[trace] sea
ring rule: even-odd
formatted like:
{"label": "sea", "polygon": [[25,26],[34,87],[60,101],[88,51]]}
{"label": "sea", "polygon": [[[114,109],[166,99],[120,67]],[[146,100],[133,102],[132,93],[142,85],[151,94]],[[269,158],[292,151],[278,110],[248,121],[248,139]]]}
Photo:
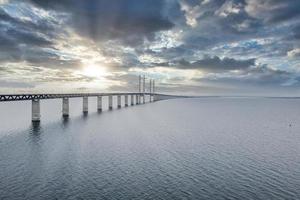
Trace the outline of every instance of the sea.
{"label": "sea", "polygon": [[97,112],[96,98],[89,98],[89,114],[82,115],[82,98],[70,99],[70,117],[66,119],[62,118],[62,99],[41,100],[41,121],[38,125],[31,122],[31,101],[0,102],[0,200],[28,199],[32,200],[39,199],[85,199],[120,199],[179,200],[183,199],[244,200],[300,200],[300,98],[227,97],[203,97],[201,98],[187,98],[167,100],[120,108],[107,111],[107,98],[103,100],[103,112]]}

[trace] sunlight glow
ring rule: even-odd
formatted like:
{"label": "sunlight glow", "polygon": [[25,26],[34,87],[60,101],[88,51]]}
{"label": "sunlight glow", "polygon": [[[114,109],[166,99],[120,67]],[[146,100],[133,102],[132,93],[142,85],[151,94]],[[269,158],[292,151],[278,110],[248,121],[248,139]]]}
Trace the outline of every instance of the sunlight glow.
{"label": "sunlight glow", "polygon": [[82,72],[82,74],[86,76],[98,78],[102,78],[107,75],[107,71],[105,67],[101,66],[91,65],[89,65],[85,67],[84,68]]}

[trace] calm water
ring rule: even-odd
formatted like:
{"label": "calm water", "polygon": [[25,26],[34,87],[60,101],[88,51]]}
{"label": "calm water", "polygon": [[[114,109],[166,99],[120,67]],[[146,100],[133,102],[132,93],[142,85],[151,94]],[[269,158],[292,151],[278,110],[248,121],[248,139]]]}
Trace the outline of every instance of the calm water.
{"label": "calm water", "polygon": [[32,127],[30,120],[30,102],[0,103],[0,199],[244,199],[300,199],[300,99],[219,98],[205,98],[201,99],[181,99],[164,101],[96,114],[95,98],[90,100],[90,114],[86,117],[81,116],[81,99],[71,99],[71,118],[64,122],[61,118],[61,100],[48,100],[42,102],[42,124],[38,127]]}

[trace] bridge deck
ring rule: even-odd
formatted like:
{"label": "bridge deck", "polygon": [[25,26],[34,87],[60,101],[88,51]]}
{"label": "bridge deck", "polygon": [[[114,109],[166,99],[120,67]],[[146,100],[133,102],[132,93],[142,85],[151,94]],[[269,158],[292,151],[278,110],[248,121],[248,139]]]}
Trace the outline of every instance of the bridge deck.
{"label": "bridge deck", "polygon": [[142,94],[149,95],[156,95],[153,93],[63,93],[61,94],[1,94],[0,97],[0,102],[7,101],[20,101],[38,99],[48,99],[63,98],[67,98],[86,97],[107,96],[111,96],[111,95],[115,96],[120,95],[144,95]]}

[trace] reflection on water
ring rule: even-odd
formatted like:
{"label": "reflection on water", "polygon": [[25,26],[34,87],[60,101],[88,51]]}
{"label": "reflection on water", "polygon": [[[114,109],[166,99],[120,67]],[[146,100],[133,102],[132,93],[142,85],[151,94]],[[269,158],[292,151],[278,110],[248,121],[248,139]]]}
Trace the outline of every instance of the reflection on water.
{"label": "reflection on water", "polygon": [[[30,114],[30,110],[22,112],[24,116],[11,117],[12,127],[3,124],[0,128],[0,199],[300,199],[300,117],[300,100],[288,99],[237,99],[207,98],[205,99],[184,99],[165,101],[122,109],[116,109],[111,112],[104,111],[100,114],[95,110],[90,110],[88,115],[84,116],[81,110],[81,101],[72,103],[71,116],[65,119],[60,116],[60,103],[51,102],[42,108],[42,123],[30,123],[27,118]],[[1,116],[3,122],[8,121],[7,116]],[[16,109],[8,104],[6,109]]]}
{"label": "reflection on water", "polygon": [[67,128],[69,123],[70,118],[65,116],[66,117],[62,117],[62,123],[64,128]]}
{"label": "reflection on water", "polygon": [[41,127],[40,122],[35,121],[33,122],[32,122],[30,130],[30,134],[36,135],[40,135],[41,131]]}

